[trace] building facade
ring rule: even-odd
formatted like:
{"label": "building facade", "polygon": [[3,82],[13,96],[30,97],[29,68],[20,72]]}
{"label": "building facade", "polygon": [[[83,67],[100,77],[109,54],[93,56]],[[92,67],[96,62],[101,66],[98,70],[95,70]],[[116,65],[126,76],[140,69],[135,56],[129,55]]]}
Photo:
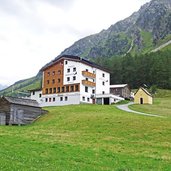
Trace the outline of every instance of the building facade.
{"label": "building facade", "polygon": [[105,69],[98,65],[82,58],[75,56],[64,55],[60,57],[53,61],[42,69],[43,74],[42,87],[42,91],[34,91],[34,96],[32,90],[31,94],[31,98],[37,100],[41,106],[57,106],[73,104],[88,103],[90,104],[95,103],[95,99],[96,95],[110,94],[109,93],[110,77],[110,73]]}
{"label": "building facade", "polygon": [[147,90],[142,87],[140,87],[135,94],[134,99],[134,103],[139,104],[153,104],[153,100],[152,96]]}
{"label": "building facade", "polygon": [[126,99],[130,99],[131,93],[131,91],[128,84],[118,84],[114,85],[110,85],[110,93],[114,95],[122,97]]}

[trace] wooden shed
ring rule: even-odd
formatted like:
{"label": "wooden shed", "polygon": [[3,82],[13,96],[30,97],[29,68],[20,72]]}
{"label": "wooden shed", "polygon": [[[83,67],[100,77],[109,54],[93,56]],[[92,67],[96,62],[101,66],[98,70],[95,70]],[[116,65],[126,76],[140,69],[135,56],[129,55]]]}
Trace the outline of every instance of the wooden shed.
{"label": "wooden shed", "polygon": [[114,85],[110,85],[110,93],[114,95],[122,97],[126,99],[130,99],[131,94],[131,90],[128,84],[118,84]]}
{"label": "wooden shed", "polygon": [[43,112],[43,111],[39,106],[39,105],[35,100],[19,98],[11,97],[1,97],[0,100],[0,125],[25,125],[31,123],[39,117]]}
{"label": "wooden shed", "polygon": [[135,94],[134,99],[134,103],[139,104],[152,104],[153,103],[153,99],[152,96],[145,88],[141,87],[140,87]]}

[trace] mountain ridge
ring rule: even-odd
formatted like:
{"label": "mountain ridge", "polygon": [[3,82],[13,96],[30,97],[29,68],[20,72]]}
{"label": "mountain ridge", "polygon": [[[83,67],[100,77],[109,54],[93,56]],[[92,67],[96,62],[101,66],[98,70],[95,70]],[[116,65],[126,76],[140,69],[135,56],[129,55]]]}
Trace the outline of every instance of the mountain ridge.
{"label": "mountain ridge", "polygon": [[[69,54],[80,56],[87,58],[105,57],[109,57],[114,56],[123,55],[129,51],[132,41],[134,45],[134,51],[130,52],[133,54],[141,53],[145,52],[149,52],[154,49],[155,49],[159,46],[159,41],[167,36],[170,36],[171,32],[171,11],[170,13],[171,5],[171,1],[167,0],[163,0],[162,2],[158,0],[153,0],[141,7],[139,11],[133,13],[131,16],[112,25],[106,30],[102,30],[102,31],[93,35],[88,36],[77,41],[72,45],[64,50],[60,55]],[[151,46],[146,43],[144,39],[145,35],[141,35],[145,32],[150,35],[149,39]]]}
{"label": "mountain ridge", "polygon": [[[92,60],[98,59],[102,61],[116,56],[124,56],[128,54],[137,55],[149,53],[164,49],[168,46],[171,50],[170,44],[171,38],[171,0],[152,0],[144,5],[136,12],[135,12],[130,16],[112,25],[107,29],[95,34],[88,36],[77,41],[69,47],[63,51],[54,59],[47,64],[49,64],[53,61],[60,56],[65,55],[73,55],[83,57]],[[20,81],[15,83],[13,87],[16,87],[12,94],[15,95],[20,91],[36,88],[40,88],[41,84],[41,68],[38,75],[32,78]],[[11,95],[12,90],[11,86],[3,91],[0,91],[0,95],[6,94]]]}

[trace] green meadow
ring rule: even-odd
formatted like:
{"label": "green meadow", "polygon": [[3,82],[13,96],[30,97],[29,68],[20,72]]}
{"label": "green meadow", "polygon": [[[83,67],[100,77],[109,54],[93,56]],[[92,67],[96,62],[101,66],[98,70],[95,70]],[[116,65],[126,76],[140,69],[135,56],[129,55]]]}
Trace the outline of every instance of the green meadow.
{"label": "green meadow", "polygon": [[[50,112],[43,116],[33,124],[26,126],[0,126],[0,170],[5,171],[37,171],[35,170],[44,171],[116,171],[171,171],[171,109],[169,106],[166,110],[167,112],[161,110],[163,106],[170,104],[169,97],[167,98],[160,98],[156,100],[154,105],[142,108],[138,106],[132,106],[133,108],[137,108],[139,110],[148,111],[148,107],[154,113],[166,116],[165,118],[150,117],[138,115],[121,111],[114,106],[86,105],[75,105],[59,107],[54,107],[44,108]],[[159,105],[158,109],[155,108]]]}

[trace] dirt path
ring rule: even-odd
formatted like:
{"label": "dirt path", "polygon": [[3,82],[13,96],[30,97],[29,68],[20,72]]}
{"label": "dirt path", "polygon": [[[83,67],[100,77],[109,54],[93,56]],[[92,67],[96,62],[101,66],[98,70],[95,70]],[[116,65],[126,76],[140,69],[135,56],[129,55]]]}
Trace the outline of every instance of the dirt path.
{"label": "dirt path", "polygon": [[117,105],[116,107],[121,110],[128,112],[133,113],[140,115],[148,116],[153,117],[160,117],[164,118],[164,116],[162,116],[155,114],[150,114],[136,111],[129,109],[129,107],[128,106],[133,104],[135,103],[131,102],[130,103],[122,105]]}

